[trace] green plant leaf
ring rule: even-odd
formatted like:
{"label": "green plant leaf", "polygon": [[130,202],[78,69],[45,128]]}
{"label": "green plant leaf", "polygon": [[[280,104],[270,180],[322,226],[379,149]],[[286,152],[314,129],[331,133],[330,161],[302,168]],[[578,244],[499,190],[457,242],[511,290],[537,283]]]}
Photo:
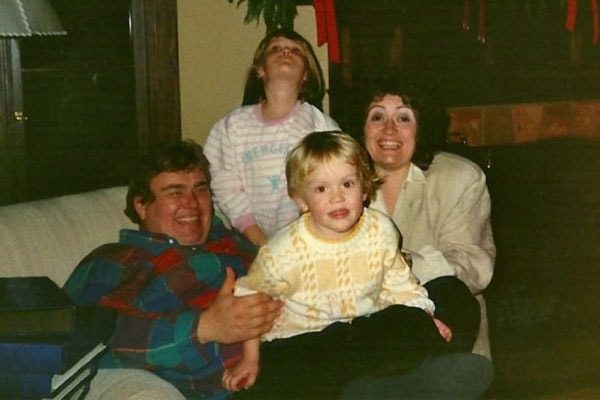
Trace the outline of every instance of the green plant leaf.
{"label": "green plant leaf", "polygon": [[248,5],[247,13],[244,22],[249,23],[256,19],[257,25],[260,19],[261,12],[264,12],[264,0],[238,0],[241,1],[247,1]]}
{"label": "green plant leaf", "polygon": [[264,9],[263,16],[265,24],[267,28],[267,33],[277,29],[273,27],[276,26],[276,19],[277,13],[275,0],[264,0]]}
{"label": "green plant leaf", "polygon": [[297,8],[295,0],[282,0],[281,3],[280,15],[281,25],[284,28],[292,30],[294,29],[294,18],[298,15]]}
{"label": "green plant leaf", "polygon": [[[271,32],[279,28],[294,29],[294,18],[298,15],[297,10],[296,0],[237,0],[236,6],[238,7],[245,2],[247,3],[247,11],[244,20],[246,24],[254,21],[258,24],[260,20],[261,14],[265,23],[267,33]],[[228,0],[231,5],[235,0]]]}

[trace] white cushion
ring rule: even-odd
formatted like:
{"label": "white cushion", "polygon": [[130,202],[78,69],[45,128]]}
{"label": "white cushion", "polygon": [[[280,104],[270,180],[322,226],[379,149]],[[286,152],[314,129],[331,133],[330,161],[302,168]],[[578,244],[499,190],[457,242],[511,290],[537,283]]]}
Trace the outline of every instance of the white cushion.
{"label": "white cushion", "polygon": [[91,383],[89,392],[84,400],[185,400],[185,398],[174,386],[151,372],[139,369],[99,369],[97,374],[93,379]]}
{"label": "white cushion", "polygon": [[92,250],[102,244],[118,241],[118,231],[124,227],[136,228],[124,214],[126,187],[117,187],[95,191],[0,207],[0,253],[2,260],[0,267],[0,276],[49,276],[61,287],[80,260]]}

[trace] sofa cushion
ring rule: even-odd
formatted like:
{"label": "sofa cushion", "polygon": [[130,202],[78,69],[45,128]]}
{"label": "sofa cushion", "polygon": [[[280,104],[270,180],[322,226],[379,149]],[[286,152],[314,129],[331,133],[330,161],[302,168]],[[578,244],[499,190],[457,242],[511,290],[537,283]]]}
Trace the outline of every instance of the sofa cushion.
{"label": "sofa cushion", "polygon": [[136,369],[99,369],[97,374],[91,382],[90,389],[85,399],[88,400],[185,400],[185,397],[171,384],[152,373],[144,370]]}
{"label": "sofa cushion", "polygon": [[123,227],[136,228],[123,213],[127,188],[123,186],[111,188],[0,207],[0,253],[2,257],[0,268],[0,276],[48,276],[62,286],[79,261],[93,249],[104,243],[118,241],[118,231]]}

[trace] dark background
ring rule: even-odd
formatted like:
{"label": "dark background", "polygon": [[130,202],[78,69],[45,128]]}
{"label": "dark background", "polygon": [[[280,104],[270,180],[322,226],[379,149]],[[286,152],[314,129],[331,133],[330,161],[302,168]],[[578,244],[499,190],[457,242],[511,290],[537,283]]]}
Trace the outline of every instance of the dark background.
{"label": "dark background", "polygon": [[[599,398],[600,352],[596,336],[600,330],[597,289],[600,283],[600,142],[567,137],[537,142],[470,148],[453,145],[451,149],[479,163],[486,174],[492,199],[492,224],[497,247],[495,275],[484,295],[487,299],[491,342],[496,379],[488,397],[499,399],[532,399]],[[600,47],[593,44],[589,3],[580,1],[575,33],[565,29],[566,1],[486,0],[485,43],[479,42],[479,1],[470,1],[469,30],[462,30],[465,1],[340,0],[336,2],[342,59],[341,65],[330,65],[331,113],[343,128],[358,134],[364,110],[357,109],[355,94],[361,83],[392,65],[450,106],[585,100],[600,98]],[[585,133],[599,137],[599,132]]]}

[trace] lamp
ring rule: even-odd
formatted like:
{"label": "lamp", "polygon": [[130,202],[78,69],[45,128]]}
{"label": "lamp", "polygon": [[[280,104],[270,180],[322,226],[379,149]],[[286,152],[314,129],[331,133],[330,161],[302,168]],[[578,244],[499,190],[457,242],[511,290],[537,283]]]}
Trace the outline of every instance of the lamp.
{"label": "lamp", "polygon": [[50,4],[45,0],[0,0],[0,36],[7,37],[22,37],[38,35],[64,35],[67,33],[63,28]]}
{"label": "lamp", "polygon": [[12,201],[22,201],[26,199],[27,187],[26,154],[24,124],[27,118],[23,110],[20,52],[18,41],[23,38],[39,35],[63,35],[67,33],[61,25],[54,11],[47,0],[0,0],[0,148],[5,147],[0,158],[0,183],[8,182],[13,195]]}
{"label": "lamp", "polygon": [[[19,48],[17,39],[37,35],[63,35],[67,33],[63,28],[50,4],[45,0],[0,0],[0,75],[12,88],[12,98],[3,102],[13,105],[15,119],[19,122],[23,122],[26,118],[22,110],[21,87],[21,69]],[[5,90],[9,88],[1,88]]]}

